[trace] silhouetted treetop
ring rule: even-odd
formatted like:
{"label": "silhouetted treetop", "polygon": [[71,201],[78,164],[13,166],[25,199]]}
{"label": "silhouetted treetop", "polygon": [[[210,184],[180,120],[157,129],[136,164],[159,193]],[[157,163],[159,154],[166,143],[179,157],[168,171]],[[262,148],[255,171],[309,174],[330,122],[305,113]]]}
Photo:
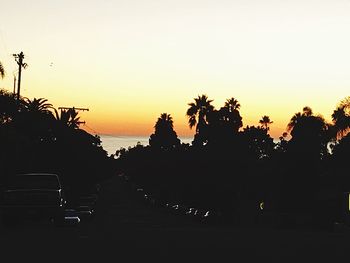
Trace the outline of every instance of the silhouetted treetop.
{"label": "silhouetted treetop", "polygon": [[292,137],[289,144],[289,152],[293,152],[294,157],[298,155],[305,160],[310,159],[316,160],[327,154],[327,144],[329,141],[329,126],[321,115],[313,115],[311,108],[304,106],[303,113],[299,112],[295,114],[291,119],[288,125],[288,129]]}
{"label": "silhouetted treetop", "polygon": [[273,150],[275,146],[273,140],[267,132],[268,132],[268,130],[262,127],[248,126],[247,127],[243,129],[243,137],[251,154],[254,154],[256,158],[260,159],[270,157],[272,154]]}
{"label": "silhouetted treetop", "polygon": [[235,110],[239,110],[241,105],[239,103],[237,99],[236,101],[236,99],[232,97],[232,98],[226,100],[224,107],[227,108],[229,112],[233,112]]}
{"label": "silhouetted treetop", "polygon": [[80,117],[78,117],[78,111],[73,108],[69,108],[68,110],[61,110],[60,115],[56,109],[55,110],[55,117],[58,122],[63,126],[68,127],[74,129],[78,129],[81,122],[80,121]]}
{"label": "silhouetted treetop", "polygon": [[166,113],[162,113],[160,117],[158,119],[154,127],[155,129],[155,133],[150,136],[149,143],[151,147],[154,147],[166,150],[166,149],[170,149],[180,145],[180,141],[178,138],[176,133],[173,128],[173,119],[170,115]]}
{"label": "silhouetted treetop", "polygon": [[53,105],[50,103],[48,103],[48,100],[43,98],[36,99],[35,97],[33,100],[32,100],[28,98],[25,98],[23,102],[26,111],[34,113],[41,113],[52,114],[51,110],[53,109]]}
{"label": "silhouetted treetop", "polygon": [[350,130],[350,97],[347,97],[343,100],[342,100],[334,111],[332,115],[332,121],[333,121],[336,132],[337,138],[340,139],[348,134]]}
{"label": "silhouetted treetop", "polygon": [[156,130],[156,131],[169,129],[173,129],[173,119],[170,114],[164,113],[162,113],[160,117],[158,119],[154,127]]}
{"label": "silhouetted treetop", "polygon": [[190,128],[196,126],[196,133],[199,133],[202,128],[207,124],[207,114],[214,110],[214,107],[210,103],[214,100],[209,100],[207,96],[208,95],[200,95],[202,96],[198,96],[198,98],[194,98],[195,102],[188,103],[189,107],[186,114],[188,116],[189,120],[189,124]]}
{"label": "silhouetted treetop", "polygon": [[16,114],[18,113],[18,104],[16,100],[14,98],[13,94],[1,89],[0,90],[0,124],[5,124],[10,122],[14,119]]}
{"label": "silhouetted treetop", "polygon": [[269,116],[265,115],[264,115],[259,122],[264,129],[269,130],[269,125],[273,123],[273,121],[271,121]]}

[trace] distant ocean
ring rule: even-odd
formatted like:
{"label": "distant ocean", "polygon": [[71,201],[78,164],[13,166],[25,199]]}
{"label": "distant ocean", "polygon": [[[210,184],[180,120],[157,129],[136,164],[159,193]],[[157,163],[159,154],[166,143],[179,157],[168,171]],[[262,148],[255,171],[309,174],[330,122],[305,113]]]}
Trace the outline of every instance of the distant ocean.
{"label": "distant ocean", "polygon": [[[149,136],[143,136],[145,137],[139,136],[123,136],[103,135],[99,135],[101,139],[103,149],[107,151],[108,155],[115,154],[116,150],[118,150],[121,148],[125,148],[132,147],[136,146],[138,142],[145,146],[149,145]],[[179,137],[182,143],[191,143],[193,139],[193,137]]]}
{"label": "distant ocean", "polygon": [[[149,145],[149,137],[145,136],[129,136],[99,135],[101,139],[103,149],[107,151],[108,155],[115,154],[116,150],[118,150],[121,148],[125,148],[132,147],[136,146],[138,142],[145,146]],[[179,137],[182,143],[187,143],[191,144],[192,140],[193,142],[193,137]],[[276,143],[280,140],[274,139],[274,142]]]}

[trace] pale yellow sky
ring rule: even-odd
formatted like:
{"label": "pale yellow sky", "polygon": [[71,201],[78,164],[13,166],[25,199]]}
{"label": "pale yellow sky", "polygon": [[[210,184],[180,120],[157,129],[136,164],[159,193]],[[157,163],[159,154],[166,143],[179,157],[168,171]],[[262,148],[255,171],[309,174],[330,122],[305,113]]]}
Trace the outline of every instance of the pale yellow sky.
{"label": "pale yellow sky", "polygon": [[95,0],[56,1],[36,0],[28,1],[13,0],[1,3],[0,48],[0,59],[8,75],[0,82],[0,88],[12,90],[16,64],[11,54],[24,51],[29,67],[23,72],[22,95],[28,97],[45,97],[57,107],[62,106],[88,107],[91,111],[82,113],[82,117],[92,129],[99,133],[145,135],[152,133],[154,124],[160,113],[167,112],[173,116],[177,133],[182,136],[194,134],[187,126],[186,110],[188,103],[201,94],[207,94],[217,108],[221,107],[227,98],[234,97],[240,101],[244,126],[257,124],[262,115],[269,115],[274,122],[271,128],[272,135],[276,138],[281,135],[292,115],[307,105],[328,119],[339,101],[350,94],[350,0],[257,1],[247,0],[242,1],[204,0],[160,0],[156,1],[126,0],[99,1]]}

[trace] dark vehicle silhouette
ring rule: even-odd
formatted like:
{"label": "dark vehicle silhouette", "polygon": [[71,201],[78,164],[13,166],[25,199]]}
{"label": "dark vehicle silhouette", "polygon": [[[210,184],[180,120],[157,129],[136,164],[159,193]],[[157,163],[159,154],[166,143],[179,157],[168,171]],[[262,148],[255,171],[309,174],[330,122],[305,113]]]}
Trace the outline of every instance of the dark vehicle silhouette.
{"label": "dark vehicle silhouette", "polygon": [[1,207],[1,211],[3,223],[8,224],[13,223],[19,219],[32,218],[42,218],[53,219],[56,224],[64,220],[64,212],[66,201],[64,191],[57,174],[45,173],[29,173],[27,174],[19,174],[11,177],[8,181],[3,192],[3,197]]}

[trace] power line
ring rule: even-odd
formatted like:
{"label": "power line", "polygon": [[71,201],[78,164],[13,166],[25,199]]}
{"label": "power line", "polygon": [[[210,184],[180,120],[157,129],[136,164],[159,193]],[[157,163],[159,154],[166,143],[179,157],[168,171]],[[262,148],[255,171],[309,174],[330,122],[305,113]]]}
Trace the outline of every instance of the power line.
{"label": "power line", "polygon": [[87,126],[85,122],[84,126],[93,132],[94,134],[98,135],[101,134],[89,126],[88,125]]}

